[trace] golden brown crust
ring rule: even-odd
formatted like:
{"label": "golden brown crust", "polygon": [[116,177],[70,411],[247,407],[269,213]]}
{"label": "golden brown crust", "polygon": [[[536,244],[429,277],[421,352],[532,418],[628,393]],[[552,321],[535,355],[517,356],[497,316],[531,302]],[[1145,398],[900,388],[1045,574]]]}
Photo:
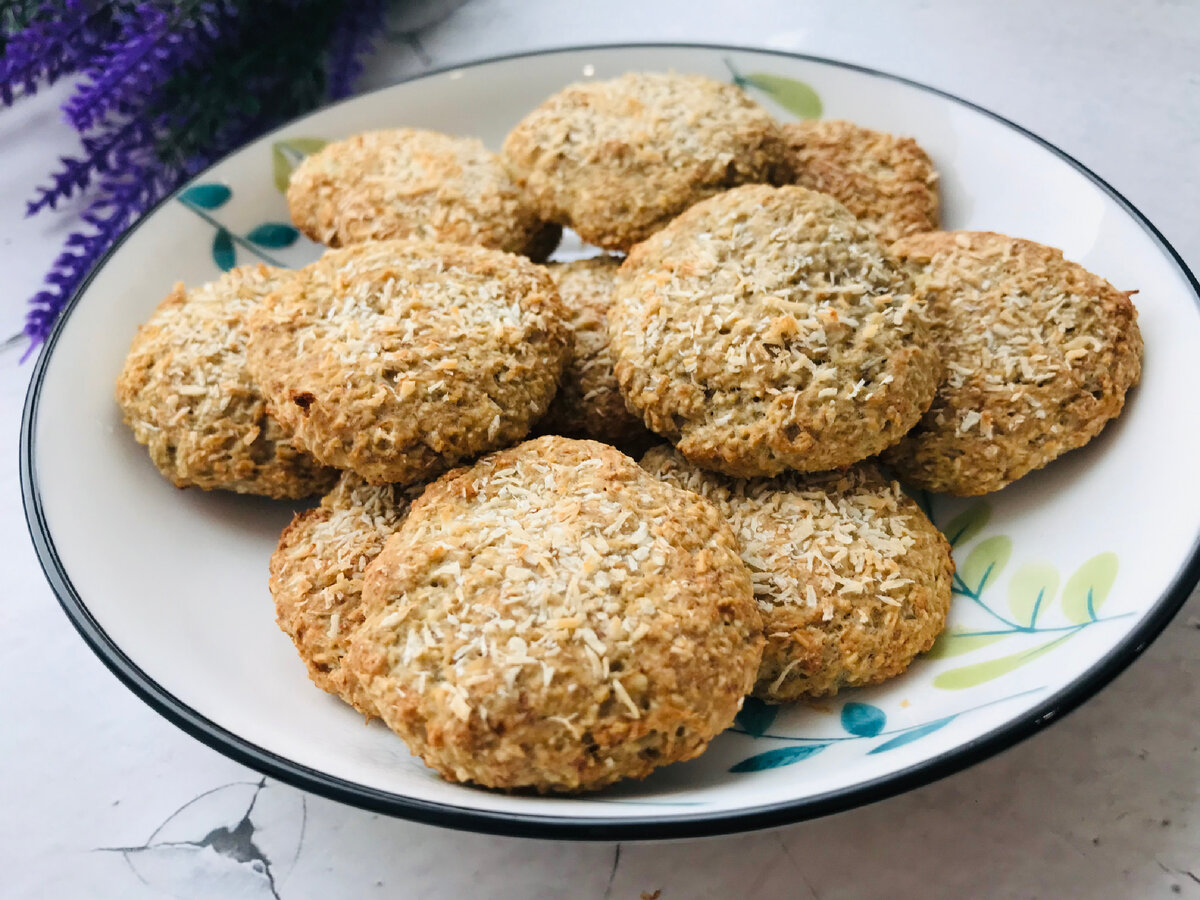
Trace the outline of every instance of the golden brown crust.
{"label": "golden brown crust", "polygon": [[573,227],[584,240],[611,250],[626,250],[658,229],[695,202],[741,183],[784,182],[790,179],[788,156],[778,123],[739,88],[701,76],[632,72],[616,79],[572,84],[548,99],[518,124],[505,140],[504,156],[509,168],[544,218]]}
{"label": "golden brown crust", "polygon": [[538,427],[548,433],[590,438],[624,448],[652,439],[639,417],[627,410],[613,371],[614,362],[609,345],[606,316],[612,301],[614,280],[622,259],[612,256],[599,257],[549,265],[548,270],[554,279],[569,316],[574,339],[574,349],[554,399]]}
{"label": "golden brown crust", "polygon": [[365,716],[375,716],[374,706],[342,661],[348,651],[351,633],[365,620],[366,611],[362,598],[363,579],[368,565],[378,556],[387,538],[401,525],[409,504],[423,489],[419,486],[404,489],[393,485],[370,486],[355,474],[347,471],[318,507],[298,513],[282,533],[270,561],[269,585],[276,607],[278,626],[292,639],[312,681],[321,689],[340,696]]}
{"label": "golden brown crust", "polygon": [[286,197],[294,224],[312,240],[335,247],[370,241],[407,238],[482,246],[545,259],[558,243],[561,228],[542,222],[504,168],[501,159],[476,139],[455,137],[431,131],[406,128],[366,132],[330,144],[305,159],[292,173]]}
{"label": "golden brown crust", "polygon": [[739,477],[770,476],[785,470],[818,471],[846,466],[882,451],[915,424],[932,399],[939,373],[937,358],[905,272],[841,205],[828,196],[797,187],[744,186],[699,203],[633,250],[620,269],[608,319],[617,377],[629,408],[639,410],[649,428],[672,441],[695,464]]}
{"label": "golden brown crust", "polygon": [[1031,242],[987,232],[937,232],[909,237],[892,247],[913,269],[946,367],[935,401],[914,430],[884,456],[906,482],[931,490],[971,496],[995,491],[1092,439],[1122,410],[1126,393],[1140,378],[1143,344],[1130,296],[1062,256],[1062,251]]}
{"label": "golden brown crust", "polygon": [[772,703],[835,694],[839,688],[877,683],[902,673],[916,655],[929,649],[944,627],[950,603],[954,566],[947,541],[897,483],[887,481],[871,463],[860,464],[844,472],[815,475],[788,474],[774,479],[734,479],[698,469],[668,446],[651,449],[642,460],[643,468],[662,479],[703,496],[727,517],[739,542],[742,558],[750,569],[767,642],[753,694]]}
{"label": "golden brown crust", "polygon": [[520,439],[548,407],[572,344],[564,309],[545,269],[519,256],[477,247],[409,241],[385,241],[332,250],[306,269],[253,317],[248,362],[281,421],[294,430],[296,442],[327,464],[354,470],[374,484],[424,481],[462,460]]}
{"label": "golden brown crust", "polygon": [[846,121],[820,120],[789,123],[782,127],[790,149],[797,184],[831,195],[840,202],[886,245],[905,236],[938,228],[938,176],[929,157],[914,139],[868,129]]}
{"label": "golden brown crust", "polygon": [[471,468],[454,470],[430,486],[368,572],[364,593],[373,612],[353,638],[349,661],[386,723],[430,766],[446,778],[500,788],[569,791],[599,788],[622,778],[642,778],[658,766],[694,757],[732,721],[759,665],[763,637],[747,570],[738,557],[735,539],[715,507],[695,495],[656,480],[615,449],[595,442],[546,437],[486,457]]}
{"label": "golden brown crust", "polygon": [[268,414],[267,404],[246,367],[246,345],[249,335],[248,316],[272,293],[293,277],[291,272],[259,265],[235,268],[216,281],[188,291],[178,283],[136,334],[116,384],[116,399],[138,442],[145,444],[156,467],[178,487],[196,486],[206,490],[221,489],[280,498],[301,498],[329,488],[338,475],[295,447],[281,425]]}

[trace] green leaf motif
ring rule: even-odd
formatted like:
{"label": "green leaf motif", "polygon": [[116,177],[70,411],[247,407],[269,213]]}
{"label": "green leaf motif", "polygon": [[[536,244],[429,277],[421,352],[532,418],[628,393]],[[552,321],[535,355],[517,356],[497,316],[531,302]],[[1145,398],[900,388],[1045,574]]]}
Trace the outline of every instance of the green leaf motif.
{"label": "green leaf motif", "polygon": [[925,654],[926,658],[934,659],[949,658],[988,646],[1009,636],[1008,634],[975,634],[960,632],[943,631],[936,640],[932,648]]}
{"label": "green leaf motif", "polygon": [[823,109],[820,97],[812,87],[804,82],[776,75],[761,73],[752,73],[736,79],[739,84],[752,86],[760,90],[785,109],[802,119],[815,119],[821,116]]}
{"label": "green leaf motif", "polygon": [[1035,648],[995,659],[950,670],[939,675],[932,681],[935,687],[945,690],[960,690],[978,686],[1008,673],[1040,657],[1076,633],[1070,632],[1064,636],[1057,638]]}
{"label": "green leaf motif", "polygon": [[272,143],[273,178],[276,188],[282,193],[286,193],[293,168],[305,157],[322,149],[328,143],[325,139],[296,137]]}
{"label": "green leaf motif", "polygon": [[927,735],[944,727],[956,718],[956,714],[946,717],[909,730],[902,733],[869,751],[867,755],[876,754],[897,748]]}
{"label": "green leaf motif", "polygon": [[180,200],[206,210],[220,209],[232,196],[232,190],[226,185],[215,183],[205,183],[191,186],[180,194]]}
{"label": "green leaf motif", "polygon": [[985,501],[981,501],[972,505],[957,516],[946,525],[942,531],[953,548],[965,544],[971,540],[986,526],[991,516],[991,506]]}
{"label": "green leaf motif", "polygon": [[1114,553],[1106,551],[1084,562],[1068,581],[1063,591],[1062,606],[1067,619],[1073,623],[1080,624],[1091,621],[1096,617],[1107,598],[1118,572],[1118,556]]}
{"label": "green leaf motif", "polygon": [[849,702],[844,705],[841,712],[841,725],[848,733],[860,737],[874,737],[882,731],[886,724],[887,718],[882,709],[870,704],[854,702]]}
{"label": "green leaf motif", "polygon": [[995,536],[979,543],[968,556],[966,560],[958,569],[958,577],[970,592],[979,595],[988,584],[995,582],[1011,556],[1013,542],[1006,536]]}
{"label": "green leaf motif", "polygon": [[222,271],[229,271],[236,265],[235,251],[231,235],[225,228],[219,228],[214,237],[211,250],[213,260]]}
{"label": "green leaf motif", "polygon": [[1058,588],[1059,576],[1057,569],[1048,563],[1032,563],[1022,566],[1010,579],[1008,595],[1010,609],[1016,622],[1031,627],[1036,626],[1038,617],[1044,612],[1053,601]]}
{"label": "green leaf motif", "polygon": [[826,748],[828,744],[807,744],[780,748],[750,757],[736,764],[728,770],[732,773],[740,773],[760,771],[783,767],[808,758]]}
{"label": "green leaf motif", "polygon": [[299,236],[299,231],[289,224],[281,223],[264,223],[251,230],[247,235],[247,239],[258,245],[273,248],[286,248],[295,243]]}
{"label": "green leaf motif", "polygon": [[750,735],[757,737],[765,733],[773,723],[777,715],[779,709],[778,705],[768,704],[754,696],[747,696],[744,700],[742,708],[736,716],[736,724]]}

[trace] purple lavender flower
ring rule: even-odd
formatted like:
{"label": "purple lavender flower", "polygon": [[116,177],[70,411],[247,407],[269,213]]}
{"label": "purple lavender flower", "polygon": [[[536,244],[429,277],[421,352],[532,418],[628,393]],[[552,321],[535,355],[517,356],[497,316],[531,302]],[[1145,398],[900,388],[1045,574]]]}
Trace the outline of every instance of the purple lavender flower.
{"label": "purple lavender flower", "polygon": [[353,86],[363,71],[362,59],[371,52],[375,36],[384,28],[387,4],[385,0],[350,0],[343,4],[343,10],[337,21],[329,43],[329,80],[328,93],[331,99],[342,99],[352,94]]}
{"label": "purple lavender flower", "polygon": [[92,198],[82,217],[84,228],[70,236],[45,279],[45,287],[31,299],[25,331],[30,340],[29,355],[48,334],[60,312],[106,252],[138,217],[211,161],[281,121],[307,110],[326,97],[346,97],[362,70],[361,60],[384,23],[386,0],[6,0],[0,8],[0,100],[5,106],[70,73],[83,76],[63,111],[80,136],[82,153],[65,158],[26,206],[31,216],[67,198],[90,192]]}
{"label": "purple lavender flower", "polygon": [[192,63],[207,52],[205,39],[218,38],[229,22],[239,14],[238,4],[231,2],[199,2],[193,0],[166,6],[155,2],[140,2],[132,9],[117,16],[120,37],[101,48],[83,69],[84,81],[63,108],[67,119],[81,133],[91,129],[113,113],[135,114],[154,90],[178,70]]}

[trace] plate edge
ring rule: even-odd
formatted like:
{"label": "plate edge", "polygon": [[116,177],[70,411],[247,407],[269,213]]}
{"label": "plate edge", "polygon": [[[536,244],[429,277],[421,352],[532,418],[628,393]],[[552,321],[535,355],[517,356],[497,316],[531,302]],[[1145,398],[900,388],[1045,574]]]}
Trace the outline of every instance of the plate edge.
{"label": "plate edge", "polygon": [[[69,620],[90,648],[124,685],[163,717],[213,749],[249,767],[296,787],[357,807],[440,826],[514,837],[613,841],[677,839],[735,833],[784,825],[876,802],[947,777],[1023,741],[1091,698],[1136,660],[1171,621],[1200,579],[1200,535],[1195,539],[1189,556],[1147,615],[1125,639],[1079,677],[1025,715],[934,758],[874,780],[807,799],[729,813],[593,820],[519,813],[494,813],[409,798],[332,777],[281,757],[226,730],[169,694],[129,659],[96,622],[62,566],[44,518],[33,462],[39,391],[56,344],[69,317],[96,276],[143,223],[178,194],[177,190],[154,205],[105,253],[67,303],[37,358],[22,413],[19,455],[22,504],[34,549],[45,577]],[[187,185],[244,148],[333,107],[404,84],[462,69],[533,57],[605,50],[682,49],[755,54],[802,60],[854,71],[903,84],[965,106],[1016,131],[1075,168],[1108,195],[1143,227],[1182,273],[1200,312],[1200,282],[1158,228],[1113,186],[1067,152],[998,113],[931,85],[857,64],[814,55],[736,45],[666,42],[628,42],[555,47],[486,57],[439,67],[316,109],[268,131],[193,175]]]}

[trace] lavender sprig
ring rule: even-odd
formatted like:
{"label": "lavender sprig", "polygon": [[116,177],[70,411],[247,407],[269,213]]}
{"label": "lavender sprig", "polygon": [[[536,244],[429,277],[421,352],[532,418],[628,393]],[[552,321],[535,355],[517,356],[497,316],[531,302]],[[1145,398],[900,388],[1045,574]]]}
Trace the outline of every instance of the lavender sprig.
{"label": "lavender sprig", "polygon": [[120,17],[121,38],[106,45],[83,70],[84,81],[63,108],[68,121],[81,133],[93,128],[114,112],[133,116],[145,103],[154,90],[177,71],[193,63],[206,53],[206,40],[220,39],[239,12],[239,5],[231,2],[200,2],[196,0],[184,0],[165,9],[157,2],[141,2]]}
{"label": "lavender sprig", "polygon": [[64,158],[26,206],[32,216],[75,196],[91,197],[82,216],[84,228],[70,236],[46,277],[45,287],[32,298],[24,332],[30,340],[28,355],[45,339],[58,315],[108,249],[139,216],[216,158],[278,123],[313,107],[323,99],[346,96],[361,73],[362,59],[383,27],[387,0],[9,0],[0,3],[0,103],[7,105],[70,73],[82,76],[63,109],[67,120],[79,133],[82,153]]}
{"label": "lavender sprig", "polygon": [[0,59],[0,102],[7,106],[12,104],[18,89],[28,96],[34,94],[40,85],[48,86],[75,70],[101,46],[108,31],[108,20],[103,5],[91,0],[64,0],[60,3],[40,5],[56,7],[52,9],[27,10],[26,26],[5,35],[3,55]]}
{"label": "lavender sprig", "polygon": [[376,36],[384,30],[387,7],[387,0],[363,0],[363,2],[348,5],[336,24],[329,43],[329,61],[328,70],[330,74],[328,92],[331,99],[343,99],[351,94],[354,84],[363,72],[362,60],[371,53]]}

